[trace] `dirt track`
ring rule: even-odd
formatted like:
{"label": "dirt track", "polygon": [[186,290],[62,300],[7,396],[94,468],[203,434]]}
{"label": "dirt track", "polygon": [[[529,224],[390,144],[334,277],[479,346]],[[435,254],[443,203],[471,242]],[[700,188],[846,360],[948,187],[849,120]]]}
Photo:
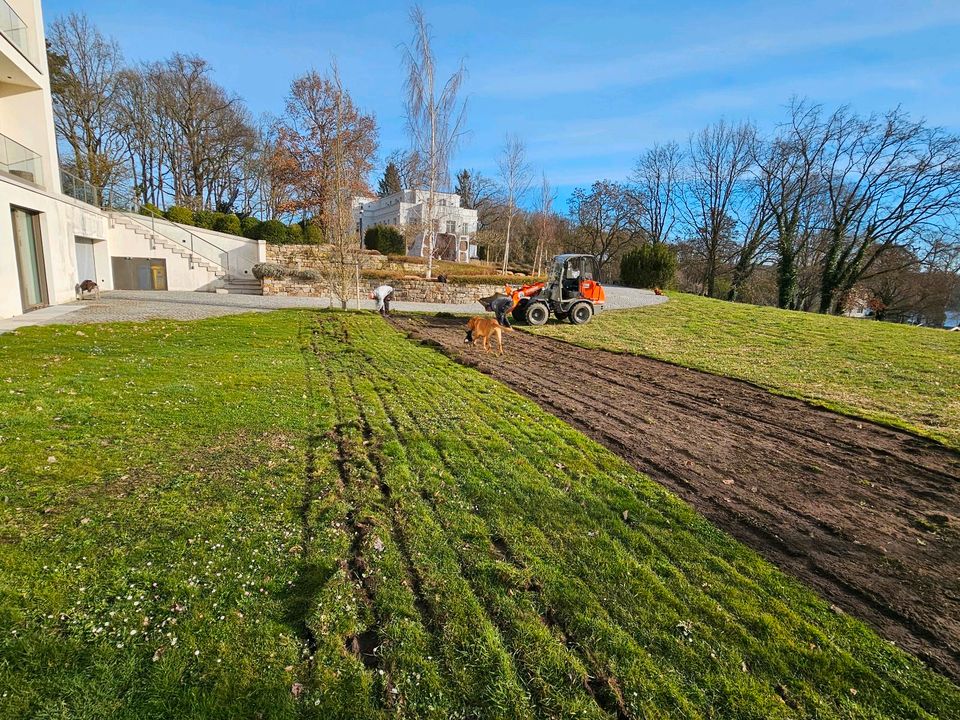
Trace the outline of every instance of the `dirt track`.
{"label": "dirt track", "polygon": [[880,633],[960,682],[960,455],[917,437],[768,393],[752,385],[648,359],[585,349],[521,332],[503,333],[507,355],[503,358],[463,345],[463,319],[395,317],[394,325],[416,339],[441,346],[447,354],[506,383],[598,441],[688,501],[712,521],[818,591],[836,606],[872,624]]}

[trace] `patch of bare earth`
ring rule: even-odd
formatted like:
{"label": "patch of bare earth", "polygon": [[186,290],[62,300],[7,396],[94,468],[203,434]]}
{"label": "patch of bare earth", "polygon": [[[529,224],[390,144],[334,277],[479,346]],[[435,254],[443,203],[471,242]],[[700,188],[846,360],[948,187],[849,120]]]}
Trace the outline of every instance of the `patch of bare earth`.
{"label": "patch of bare earth", "polygon": [[522,332],[504,333],[505,357],[465,345],[462,318],[394,318],[396,328],[505,383],[596,440],[686,500],[711,521],[814,589],[839,608],[868,622],[884,636],[952,678],[960,681],[960,454],[918,437],[772,394],[747,383],[690,370],[651,359],[586,349]]}

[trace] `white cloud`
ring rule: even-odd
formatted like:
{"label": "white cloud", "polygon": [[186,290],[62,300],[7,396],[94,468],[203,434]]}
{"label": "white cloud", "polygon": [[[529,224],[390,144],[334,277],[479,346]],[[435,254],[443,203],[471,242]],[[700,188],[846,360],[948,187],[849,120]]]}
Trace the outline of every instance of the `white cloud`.
{"label": "white cloud", "polygon": [[[472,84],[474,91],[482,95],[525,99],[622,87],[633,87],[688,75],[760,62],[766,58],[799,54],[897,36],[933,28],[960,24],[960,2],[933,2],[906,10],[900,2],[887,8],[875,3],[852,14],[821,12],[815,7],[807,7],[802,11],[761,13],[754,17],[730,18],[694,33],[685,27],[673,32],[665,29],[665,47],[642,53],[587,62],[580,58],[555,58],[549,63],[542,57],[531,57],[526,70],[515,56],[508,65],[488,66],[475,74]],[[697,39],[706,33],[713,39],[705,42]]]}

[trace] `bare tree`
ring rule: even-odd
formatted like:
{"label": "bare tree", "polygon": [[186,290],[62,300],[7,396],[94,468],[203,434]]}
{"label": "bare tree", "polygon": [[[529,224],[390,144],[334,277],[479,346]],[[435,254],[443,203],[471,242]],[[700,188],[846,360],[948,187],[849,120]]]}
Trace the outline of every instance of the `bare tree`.
{"label": "bare tree", "polygon": [[641,236],[641,210],[635,198],[622,183],[603,180],[595,183],[588,189],[576,188],[569,201],[570,213],[578,226],[578,243],[582,250],[595,256],[599,274],[612,261],[617,259],[628,248],[636,244]]}
{"label": "bare tree", "polygon": [[458,97],[467,72],[463,63],[440,87],[436,78],[436,62],[432,48],[432,36],[421,7],[417,4],[409,11],[414,30],[413,42],[404,48],[404,61],[406,68],[406,119],[412,142],[412,149],[423,162],[427,195],[424,217],[422,217],[424,251],[427,257],[426,278],[432,277],[437,230],[434,223],[437,191],[449,184],[449,161],[461,138],[465,107]]}
{"label": "bare tree", "polygon": [[123,65],[123,59],[118,43],[102,35],[84,14],[72,13],[53,21],[47,35],[55,127],[58,134],[71,147],[67,161],[80,178],[89,182],[102,191],[116,181],[123,164],[123,148],[116,116],[118,93]]}
{"label": "bare tree", "polygon": [[393,165],[397,170],[401,189],[420,189],[426,184],[426,173],[422,159],[417,151],[410,151],[394,150],[386,159],[388,165]]}
{"label": "bare tree", "polygon": [[555,237],[555,220],[552,208],[557,196],[556,190],[552,187],[544,172],[542,178],[536,211],[536,224],[537,240],[533,263],[533,274],[538,275],[543,272],[547,253]]}
{"label": "bare tree", "polygon": [[773,217],[777,246],[777,264],[778,307],[794,309],[798,308],[798,280],[800,259],[806,251],[806,244],[814,224],[819,205],[819,177],[817,172],[826,142],[822,124],[820,107],[793,98],[789,106],[789,120],[782,125],[776,138],[761,149],[757,157],[762,196]]}
{"label": "bare tree", "polygon": [[745,204],[748,209],[747,219],[743,226],[742,238],[736,250],[730,288],[726,298],[731,301],[739,300],[743,289],[760,263],[769,257],[773,235],[773,215],[768,204],[764,198],[762,186],[757,182],[751,182],[748,191],[748,198]]}
{"label": "bare tree", "polygon": [[202,57],[175,54],[156,72],[155,79],[161,111],[169,121],[165,127],[165,138],[173,192],[175,202],[198,208],[208,208],[223,211],[231,207],[239,192],[238,167],[255,145],[256,132],[248,112],[238,97],[230,95],[210,78],[211,68]]}
{"label": "bare tree", "polygon": [[124,69],[119,78],[116,120],[122,137],[130,168],[134,200],[159,206],[163,205],[164,185],[167,178],[166,147],[163,143],[165,116],[159,112],[158,85],[156,81],[157,65],[144,65]]}
{"label": "bare tree", "polygon": [[636,193],[640,204],[644,210],[642,223],[646,239],[655,243],[664,243],[670,239],[677,219],[678,188],[684,160],[683,152],[677,143],[672,142],[665,145],[656,145],[641,155],[631,176],[632,192]]}
{"label": "bare tree", "polygon": [[350,98],[343,89],[337,65],[333,62],[328,78],[324,78],[323,85],[330,111],[329,142],[329,191],[325,196],[331,208],[325,213],[327,237],[330,247],[330,273],[329,284],[332,292],[339,301],[342,309],[346,309],[354,279],[360,270],[359,239],[352,219],[352,200],[357,186],[369,170],[369,154],[357,154],[357,113]]}
{"label": "bare tree", "polygon": [[827,243],[821,278],[819,312],[836,312],[841,298],[892,247],[905,247],[922,261],[930,247],[926,239],[954,228],[960,211],[960,138],[937,128],[927,127],[923,121],[914,121],[898,109],[881,116],[859,117],[840,107],[827,121],[825,129],[826,146],[820,167],[820,176],[826,208]]}
{"label": "bare tree", "polygon": [[[326,76],[312,70],[294,80],[287,100],[285,113],[276,125],[276,149],[271,158],[271,181],[277,188],[284,187],[287,201],[277,209],[282,212],[317,217],[323,226],[336,221],[330,213],[338,209],[334,195],[338,186],[335,174],[339,166],[348,190],[354,194],[370,192],[364,179],[372,168],[377,145],[377,129],[374,116],[360,111],[342,86],[335,66]],[[338,159],[333,156],[339,151],[343,156]]]}
{"label": "bare tree", "polygon": [[689,144],[689,167],[691,179],[684,191],[682,207],[690,236],[704,258],[704,288],[707,295],[714,296],[719,268],[726,258],[733,235],[736,231],[741,198],[738,192],[741,182],[753,163],[756,132],[752,125],[745,123],[731,125],[722,120],[691,137]]}
{"label": "bare tree", "polygon": [[523,142],[515,135],[507,134],[498,162],[501,189],[506,207],[506,217],[507,221],[502,266],[502,271],[507,272],[510,256],[510,250],[511,232],[514,220],[519,211],[518,205],[530,189],[532,170],[526,158],[526,151]]}

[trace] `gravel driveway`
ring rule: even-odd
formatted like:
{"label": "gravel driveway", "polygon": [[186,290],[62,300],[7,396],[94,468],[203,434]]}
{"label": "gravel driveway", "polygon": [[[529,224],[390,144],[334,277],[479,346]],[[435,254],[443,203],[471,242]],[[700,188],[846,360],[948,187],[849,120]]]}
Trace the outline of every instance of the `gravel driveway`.
{"label": "gravel driveway", "polygon": [[[94,323],[159,319],[192,320],[248,312],[259,312],[288,308],[325,308],[330,306],[330,300],[326,298],[239,295],[192,292],[104,291],[100,300],[90,299],[44,309],[9,320],[0,320],[0,332],[30,325]],[[605,287],[608,310],[632,308],[662,303],[668,299],[647,290],[611,286]],[[479,303],[459,304],[393,302],[390,309],[412,312],[467,314],[481,312]],[[372,310],[376,307],[373,301],[362,299],[360,308]],[[355,308],[357,303],[351,302],[348,307]]]}

